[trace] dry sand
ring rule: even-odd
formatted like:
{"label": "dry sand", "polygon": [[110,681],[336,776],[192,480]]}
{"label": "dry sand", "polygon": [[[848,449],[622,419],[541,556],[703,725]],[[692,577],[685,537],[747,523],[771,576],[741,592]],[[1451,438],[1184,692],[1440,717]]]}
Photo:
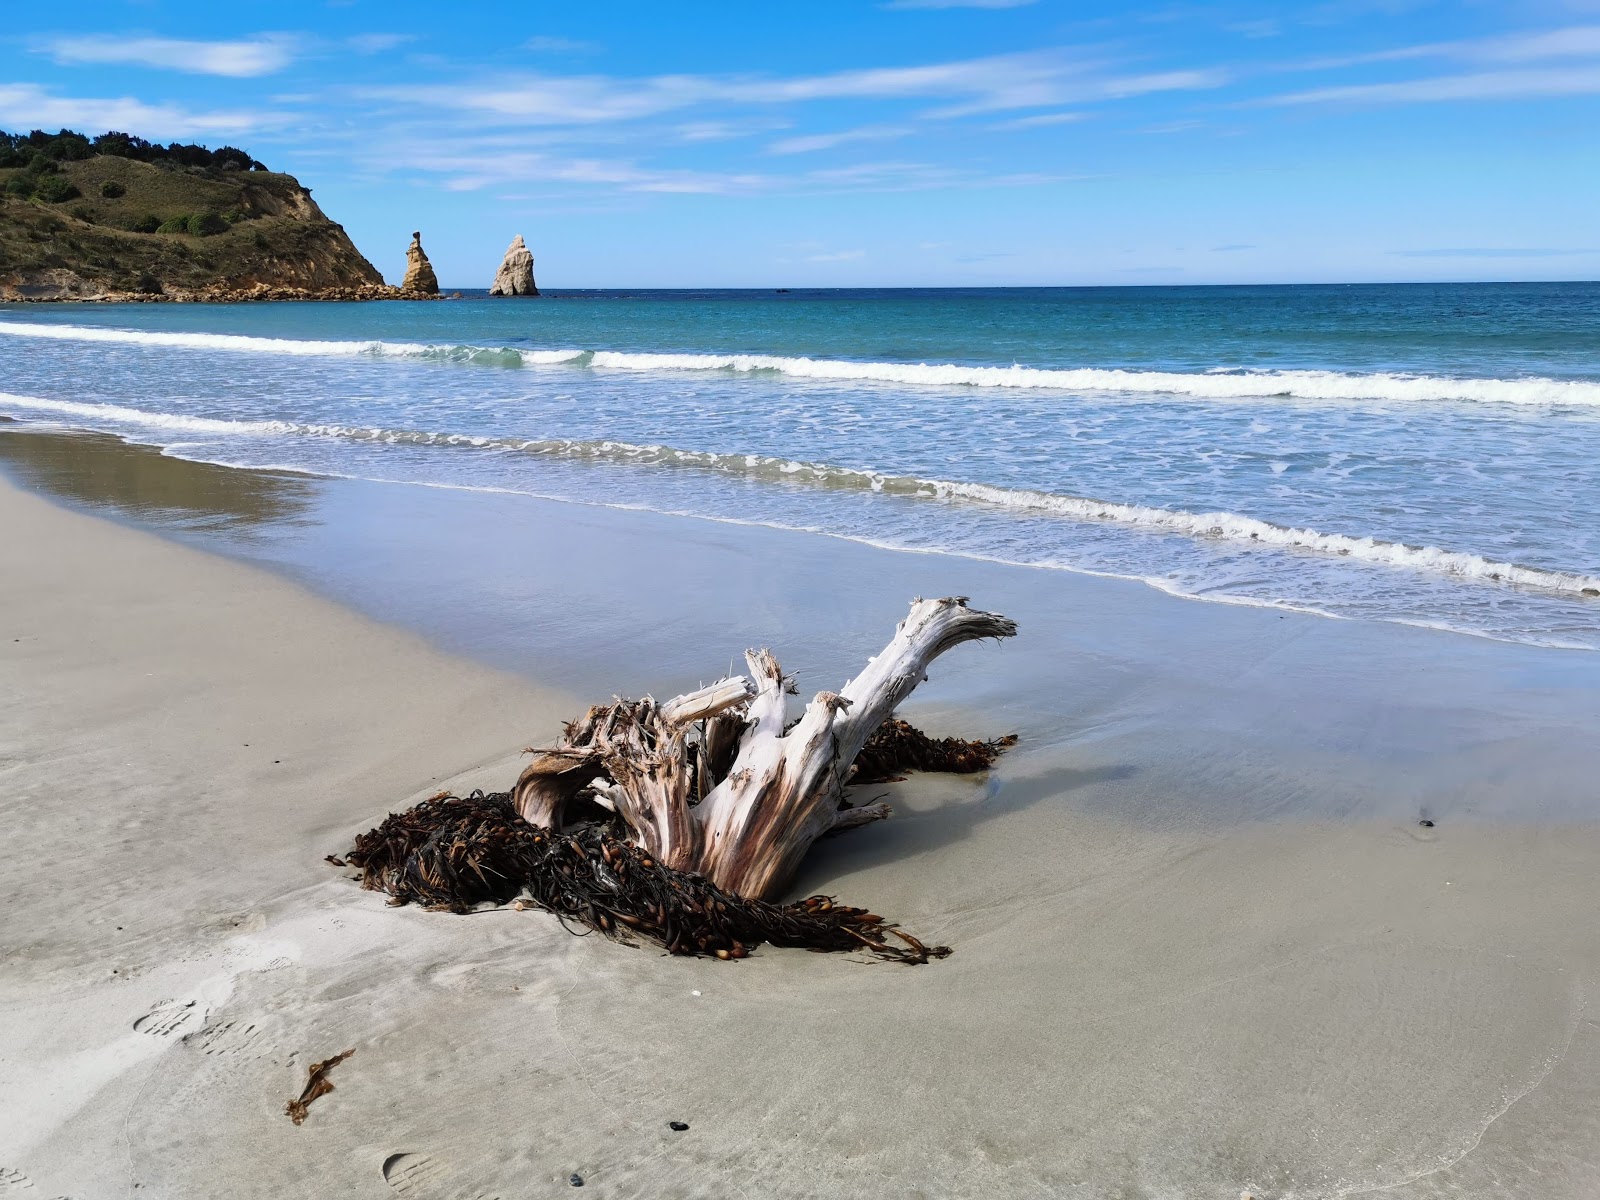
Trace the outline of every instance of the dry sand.
{"label": "dry sand", "polygon": [[[568,1193],[574,1171],[595,1196],[1202,1196],[1591,1197],[1600,1193],[1600,1032],[1596,796],[1568,794],[1595,752],[1575,743],[1562,771],[1541,760],[1595,726],[1587,684],[1495,736],[1465,724],[1416,749],[1425,773],[1462,759],[1463,786],[1509,810],[1527,790],[1532,820],[1496,813],[1420,828],[1406,802],[1363,809],[1327,802],[1359,768],[1411,796],[1402,752],[1444,719],[1403,685],[1319,743],[1276,708],[1227,707],[1262,685],[1251,660],[1209,692],[1101,635],[1059,663],[1020,654],[1010,688],[1072,685],[1071,737],[1008,759],[989,781],[921,780],[895,788],[896,818],[820,848],[798,885],[866,903],[957,949],[950,960],[914,969],[772,950],[739,965],[674,959],[566,934],[547,915],[504,910],[464,917],[389,908],[320,860],[387,811],[448,781],[505,784],[517,750],[581,706],[364,620],[275,576],[0,488],[0,801],[7,837],[0,962],[0,1197],[518,1197]],[[1152,596],[1210,641],[1193,673],[1212,677],[1256,617]],[[301,1128],[282,1115],[312,1060],[354,1048]],[[1481,676],[1438,685],[1467,691],[1528,656],[1472,649]],[[1324,692],[1301,715],[1308,730],[1349,700]],[[1357,637],[1307,617],[1302,640]],[[1096,620],[1138,622],[1140,599]],[[762,554],[767,542],[684,552]],[[1273,625],[1275,655],[1301,643]],[[985,695],[1008,670],[996,650]]]}

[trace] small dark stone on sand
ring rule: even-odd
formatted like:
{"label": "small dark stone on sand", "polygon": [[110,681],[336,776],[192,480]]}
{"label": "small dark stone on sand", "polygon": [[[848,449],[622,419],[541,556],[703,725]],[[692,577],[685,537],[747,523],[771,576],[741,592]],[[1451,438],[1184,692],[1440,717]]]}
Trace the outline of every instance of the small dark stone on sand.
{"label": "small dark stone on sand", "polygon": [[675,1120],[669,1122],[669,1128],[674,1131],[680,1132],[689,1130],[689,1124]]}
{"label": "small dark stone on sand", "polygon": [[1434,822],[1430,819],[1424,818],[1419,821],[1419,827],[1430,828],[1434,827]]}
{"label": "small dark stone on sand", "polygon": [[580,1187],[584,1186],[584,1180],[582,1176],[574,1172],[569,1178],[570,1185],[574,1187]]}

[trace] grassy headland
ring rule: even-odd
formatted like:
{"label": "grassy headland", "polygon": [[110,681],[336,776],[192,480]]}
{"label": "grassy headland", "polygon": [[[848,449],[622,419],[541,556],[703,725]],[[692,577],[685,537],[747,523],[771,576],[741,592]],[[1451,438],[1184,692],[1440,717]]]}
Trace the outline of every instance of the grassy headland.
{"label": "grassy headland", "polygon": [[92,139],[64,130],[57,134],[0,135],[0,300],[219,299],[288,296],[358,298],[391,294],[378,271],[356,249],[341,225],[329,220],[294,176],[270,171],[240,150],[178,145],[160,147],[114,132]]}

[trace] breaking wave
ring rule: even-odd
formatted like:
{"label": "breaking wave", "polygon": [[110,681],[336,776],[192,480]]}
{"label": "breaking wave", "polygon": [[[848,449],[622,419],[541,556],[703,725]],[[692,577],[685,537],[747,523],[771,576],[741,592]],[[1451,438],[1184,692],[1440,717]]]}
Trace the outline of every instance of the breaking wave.
{"label": "breaking wave", "polygon": [[869,492],[934,501],[973,503],[1009,511],[1108,524],[1195,539],[1263,546],[1348,559],[1478,583],[1508,585],[1569,597],[1600,597],[1600,576],[1550,570],[1491,560],[1472,553],[1282,525],[1227,511],[1197,512],[1099,500],[1057,493],[887,473],[755,454],[722,453],[606,440],[532,439],[282,421],[236,421],[151,412],[119,406],[43,399],[0,393],[0,405],[105,423],[171,431],[241,436],[275,435],[518,454],[550,459],[695,470],[762,482]]}
{"label": "breaking wave", "polygon": [[309,340],[0,321],[0,336],[318,357],[394,358],[498,367],[560,366],[603,371],[712,371],[741,374],[761,373],[807,379],[890,383],[903,385],[1041,389],[1136,395],[1172,395],[1221,399],[1287,398],[1379,402],[1442,401],[1600,407],[1600,382],[1535,376],[1507,379],[1465,378],[1389,372],[1357,373],[1322,370],[1236,370],[1219,368],[1204,372],[880,362],[749,354],[644,353],[607,350],[539,349],[363,340]]}

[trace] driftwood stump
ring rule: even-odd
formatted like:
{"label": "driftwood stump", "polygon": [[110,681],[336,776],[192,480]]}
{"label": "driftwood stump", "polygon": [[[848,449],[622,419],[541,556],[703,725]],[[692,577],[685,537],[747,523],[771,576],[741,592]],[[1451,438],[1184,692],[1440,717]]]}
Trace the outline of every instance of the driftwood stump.
{"label": "driftwood stump", "polygon": [[338,865],[360,868],[364,886],[389,893],[393,902],[464,912],[479,904],[523,901],[624,941],[637,934],[674,952],[740,959],[762,942],[821,950],[864,950],[880,958],[920,964],[945,954],[873,913],[819,895],[784,905],[776,900],[817,838],[888,817],[888,804],[849,805],[844,789],[857,776],[879,782],[910,768],[968,772],[986,769],[1013,737],[985,742],[931,739],[891,715],[925,677],[932,659],[964,641],[1014,636],[1017,627],[1009,618],[968,608],[964,597],[915,601],[886,648],[838,692],[820,692],[791,723],[786,699],[792,688],[769,650],[748,652],[749,676],[732,676],[668,701],[615,699],[567,725],[557,745],[536,751],[511,792],[461,797],[443,793],[362,834]]}
{"label": "driftwood stump", "polygon": [[526,767],[512,792],[517,811],[530,823],[560,830],[584,795],[614,812],[635,844],[676,870],[701,874],[721,889],[752,899],[771,899],[788,884],[813,841],[832,830],[859,825],[888,815],[887,806],[844,807],[843,788],[851,781],[854,760],[871,736],[924,679],[932,659],[966,641],[1014,636],[1016,624],[1004,616],[968,608],[964,597],[915,601],[886,648],[838,692],[819,692],[792,726],[787,721],[786,680],[770,650],[748,652],[749,676],[733,676],[660,704],[649,697],[594,707]]}

